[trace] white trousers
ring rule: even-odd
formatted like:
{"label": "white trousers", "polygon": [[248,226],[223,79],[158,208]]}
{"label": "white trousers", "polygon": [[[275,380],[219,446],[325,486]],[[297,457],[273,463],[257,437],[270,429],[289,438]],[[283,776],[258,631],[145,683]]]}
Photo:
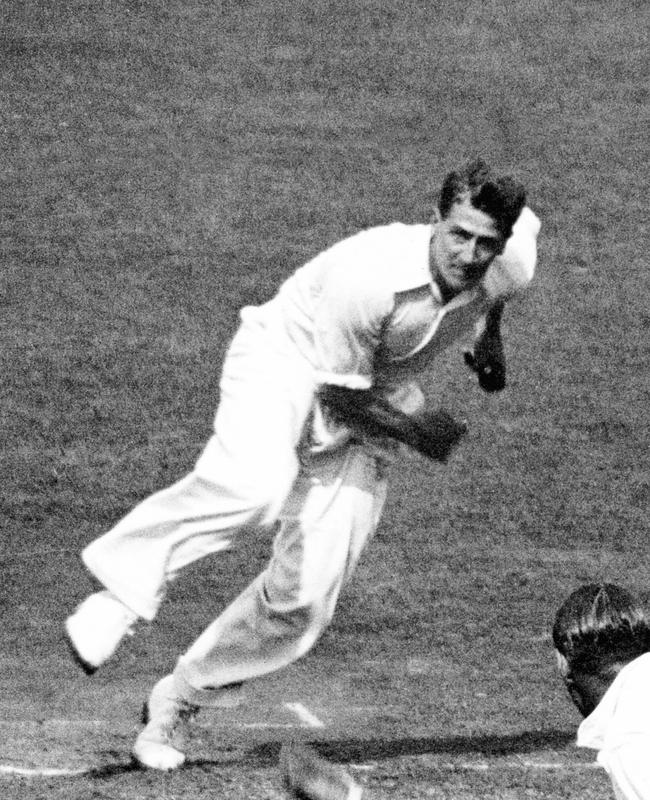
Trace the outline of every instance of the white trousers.
{"label": "white trousers", "polygon": [[316,387],[312,370],[290,349],[277,344],[260,325],[244,324],[234,339],[224,363],[219,407],[215,419],[215,431],[190,475],[141,502],[108,533],[91,543],[82,553],[85,565],[102,583],[139,616],[151,620],[156,616],[168,582],[188,563],[245,541],[246,532],[254,528],[273,528],[279,522],[268,567],[214,621],[179,660],[175,671],[176,681],[187,700],[201,705],[220,704],[231,690],[223,688],[284,667],[310,650],[331,619],[341,588],[352,572],[364,546],[377,527],[387,488],[378,459],[361,445],[351,445],[313,457],[301,466],[296,451],[313,404]]}

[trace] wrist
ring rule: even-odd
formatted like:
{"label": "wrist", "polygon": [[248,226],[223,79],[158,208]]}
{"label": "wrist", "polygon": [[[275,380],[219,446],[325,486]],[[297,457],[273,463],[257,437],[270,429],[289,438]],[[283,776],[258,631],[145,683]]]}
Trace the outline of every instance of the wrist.
{"label": "wrist", "polygon": [[492,337],[500,335],[500,325],[504,308],[504,303],[502,301],[493,305],[487,313],[485,329],[484,333]]}

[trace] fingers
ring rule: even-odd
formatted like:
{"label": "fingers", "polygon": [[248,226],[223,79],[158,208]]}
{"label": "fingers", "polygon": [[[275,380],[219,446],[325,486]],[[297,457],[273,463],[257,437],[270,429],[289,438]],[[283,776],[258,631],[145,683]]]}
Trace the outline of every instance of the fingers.
{"label": "fingers", "polygon": [[465,363],[471,370],[477,373],[480,387],[487,392],[494,392],[503,390],[506,385],[506,374],[505,365],[500,361],[495,359],[491,359],[480,365],[475,355],[470,350],[463,353]]}
{"label": "fingers", "polygon": [[474,371],[478,371],[476,360],[474,354],[470,351],[464,351],[463,354],[465,363],[468,367]]}
{"label": "fingers", "polygon": [[459,421],[443,409],[433,412],[429,412],[422,415],[418,418],[419,436],[417,448],[422,454],[433,460],[445,462],[462,437],[467,433],[468,425],[465,420]]}
{"label": "fingers", "polygon": [[504,389],[506,384],[506,379],[505,370],[498,366],[488,364],[478,371],[479,384],[483,390],[490,393],[500,391]]}

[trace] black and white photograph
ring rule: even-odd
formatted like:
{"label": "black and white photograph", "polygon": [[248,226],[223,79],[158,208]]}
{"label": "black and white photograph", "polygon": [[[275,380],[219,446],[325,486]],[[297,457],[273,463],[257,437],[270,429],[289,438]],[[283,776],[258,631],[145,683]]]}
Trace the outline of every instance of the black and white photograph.
{"label": "black and white photograph", "polygon": [[637,0],[0,0],[0,762],[0,795],[15,800],[650,800],[650,397],[649,162],[650,8]]}

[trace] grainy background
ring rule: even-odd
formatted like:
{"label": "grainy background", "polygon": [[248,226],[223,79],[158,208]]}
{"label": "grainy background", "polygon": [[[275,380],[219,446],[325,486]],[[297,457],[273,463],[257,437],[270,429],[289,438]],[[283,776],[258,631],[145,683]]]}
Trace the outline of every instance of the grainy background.
{"label": "grainy background", "polygon": [[[283,798],[276,767],[279,745],[289,735],[314,741],[323,753],[346,764],[381,798],[609,798],[607,780],[572,743],[578,719],[555,678],[548,632],[556,605],[581,581],[604,578],[623,583],[647,597],[648,464],[647,93],[647,8],[644,2],[609,2],[364,0],[163,1],[3,0],[0,39],[0,370],[0,727],[0,780],[4,797],[28,800]],[[396,469],[387,513],[328,632],[307,659],[252,687],[243,711],[199,718],[186,768],[171,777],[131,770],[129,754],[143,697],[198,632],[263,566],[269,550],[267,536],[187,570],[173,587],[157,623],[144,629],[92,680],[76,674],[62,642],[62,620],[92,586],[79,561],[79,550],[147,494],[188,471],[210,430],[221,361],[242,305],[267,300],[284,277],[325,246],[367,225],[428,220],[440,180],[460,160],[478,153],[527,182],[530,204],[543,221],[537,278],[530,293],[507,311],[505,326],[510,385],[501,397],[482,395],[457,350],[443,358],[427,384],[433,398],[470,419],[471,432],[448,466],[423,470],[413,461]],[[302,724],[286,703],[300,703],[323,722],[322,729]],[[85,774],[21,776],[14,770],[48,768]]]}

